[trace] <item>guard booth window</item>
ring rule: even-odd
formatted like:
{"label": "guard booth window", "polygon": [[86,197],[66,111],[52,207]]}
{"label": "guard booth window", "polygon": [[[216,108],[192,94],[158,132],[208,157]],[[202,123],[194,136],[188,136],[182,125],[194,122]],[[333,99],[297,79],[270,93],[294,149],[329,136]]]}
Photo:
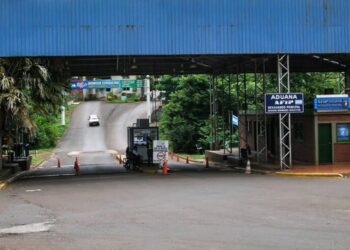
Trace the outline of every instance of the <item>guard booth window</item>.
{"label": "guard booth window", "polygon": [[298,122],[293,124],[294,138],[297,141],[302,141],[300,142],[304,141],[304,124],[302,122]]}

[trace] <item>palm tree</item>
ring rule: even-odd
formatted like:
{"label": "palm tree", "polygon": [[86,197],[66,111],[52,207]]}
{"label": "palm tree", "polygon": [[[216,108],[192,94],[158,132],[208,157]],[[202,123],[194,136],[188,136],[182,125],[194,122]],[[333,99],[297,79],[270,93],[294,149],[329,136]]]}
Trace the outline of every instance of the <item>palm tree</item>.
{"label": "palm tree", "polygon": [[[52,107],[57,108],[62,104],[64,92],[68,90],[67,85],[63,82],[57,83],[53,83],[47,69],[37,61],[26,58],[22,59],[6,59],[8,60],[0,59],[0,156],[2,155],[2,137],[8,133],[8,130],[17,126],[27,130],[32,136],[35,130],[35,126],[30,117],[28,111],[29,104],[31,104],[36,111],[44,113],[47,107]],[[2,157],[0,157],[0,170],[2,168]]]}

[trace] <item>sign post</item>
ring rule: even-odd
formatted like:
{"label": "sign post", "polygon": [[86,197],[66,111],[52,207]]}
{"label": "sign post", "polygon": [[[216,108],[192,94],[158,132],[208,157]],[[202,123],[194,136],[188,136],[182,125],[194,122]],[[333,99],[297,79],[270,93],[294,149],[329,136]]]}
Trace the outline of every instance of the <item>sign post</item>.
{"label": "sign post", "polygon": [[239,121],[237,116],[236,116],[232,114],[231,117],[231,124],[237,126],[238,126]]}
{"label": "sign post", "polygon": [[166,140],[154,140],[153,143],[153,163],[161,163],[165,160],[168,160],[168,154],[169,142]]}
{"label": "sign post", "polygon": [[[269,93],[265,94],[265,114],[278,114],[279,116],[280,151],[280,165],[281,169],[289,168],[292,164],[292,155],[291,132],[291,113],[304,113],[304,97],[303,93]],[[287,158],[290,161],[287,164]]]}

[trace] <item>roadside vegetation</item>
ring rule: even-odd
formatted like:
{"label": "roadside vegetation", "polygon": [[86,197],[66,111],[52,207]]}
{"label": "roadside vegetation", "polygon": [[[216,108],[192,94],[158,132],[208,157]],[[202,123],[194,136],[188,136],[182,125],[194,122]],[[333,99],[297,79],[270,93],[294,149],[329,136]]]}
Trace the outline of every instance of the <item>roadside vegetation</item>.
{"label": "roadside vegetation", "polygon": [[204,161],[205,159],[205,155],[203,154],[179,154],[180,157],[184,158],[189,157],[190,160],[200,161]]}
{"label": "roadside vegetation", "polygon": [[[46,121],[40,115],[47,117],[47,121],[51,124],[50,115],[55,113],[65,102],[65,96],[69,89],[69,86],[63,74],[59,72],[58,67],[54,67],[50,75],[50,68],[45,65],[45,61],[36,60],[27,58],[17,58],[13,59],[0,59],[0,138],[7,138],[8,147],[11,149],[14,144],[26,141],[25,144],[36,139],[39,134],[41,143],[49,145],[51,144],[49,137],[52,135],[59,135],[61,128],[46,129],[39,131]],[[2,140],[0,140],[0,156],[2,155]],[[0,157],[0,169],[2,168],[2,157]],[[44,133],[51,133],[51,134],[43,136]]]}
{"label": "roadside vegetation", "polygon": [[31,117],[35,123],[37,128],[35,132],[35,136],[31,146],[32,149],[42,149],[51,148],[55,147],[57,143],[64,134],[70,123],[70,115],[74,109],[78,105],[76,104],[65,105],[65,118],[66,124],[61,126],[61,114],[60,110],[52,110],[52,112],[44,114],[33,113]]}
{"label": "roadside vegetation", "polygon": [[55,148],[45,148],[47,149],[31,150],[30,149],[30,154],[32,157],[32,166],[36,166],[40,164],[45,160],[51,155],[52,151]]}
{"label": "roadside vegetation", "polygon": [[140,98],[134,93],[125,93],[123,94],[119,97],[115,95],[112,94],[114,93],[108,93],[107,97],[107,101],[115,103],[132,103],[140,101]]}
{"label": "roadside vegetation", "polygon": [[56,111],[46,115],[40,114],[33,114],[33,120],[37,127],[35,134],[34,139],[30,146],[30,155],[32,155],[32,166],[36,166],[41,163],[45,160],[48,159],[54,149],[70,125],[70,120],[71,114],[75,108],[79,104],[73,103],[66,106],[65,118],[66,124],[61,126],[61,113]]}

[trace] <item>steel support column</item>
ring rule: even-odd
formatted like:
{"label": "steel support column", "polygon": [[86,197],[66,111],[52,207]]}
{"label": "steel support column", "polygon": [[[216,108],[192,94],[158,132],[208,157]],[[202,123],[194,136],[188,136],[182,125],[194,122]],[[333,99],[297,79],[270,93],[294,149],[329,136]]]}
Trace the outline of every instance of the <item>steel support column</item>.
{"label": "steel support column", "polygon": [[[254,75],[255,89],[254,94],[256,121],[255,133],[257,161],[258,162],[264,161],[265,163],[267,160],[267,144],[266,121],[266,115],[264,111],[264,96],[266,91],[265,70],[265,59],[260,64],[259,61],[255,60],[255,68]],[[261,67],[261,71],[257,70],[260,65]],[[262,74],[257,72],[261,72],[262,70]]]}
{"label": "steel support column", "polygon": [[217,77],[213,75],[212,76],[210,82],[210,118],[211,138],[210,150],[215,150],[217,149],[218,141],[218,137],[217,133],[218,127],[218,119],[217,100],[217,87],[216,89],[217,83]]}
{"label": "steel support column", "polygon": [[226,124],[225,120],[226,114],[226,105],[225,100],[226,102],[225,82],[225,75],[221,75],[221,84],[222,90],[221,95],[222,95],[220,99],[221,101],[221,126],[223,146],[224,150],[224,154],[226,154]]}
{"label": "steel support column", "polygon": [[[287,169],[291,168],[292,164],[292,159],[291,136],[291,117],[290,113],[283,113],[279,115],[279,119],[280,153],[280,169]],[[278,67],[278,87],[279,93],[290,93],[290,83],[289,60],[289,55],[283,54],[285,55],[279,55],[277,59]]]}
{"label": "steel support column", "polygon": [[[236,78],[236,90],[238,110],[239,122],[238,137],[239,135],[239,155],[241,158],[241,150],[242,148],[246,149],[248,145],[248,132],[247,111],[248,106],[247,101],[247,86],[246,73],[238,73],[237,71]],[[243,108],[243,119],[240,112]],[[242,100],[243,97],[243,102]]]}
{"label": "steel support column", "polygon": [[350,96],[350,68],[347,68],[344,75],[342,76],[344,76],[345,88],[345,94],[349,94]]}
{"label": "steel support column", "polygon": [[[229,132],[230,139],[229,140],[230,153],[232,154],[232,144],[233,128],[232,119],[233,111],[230,109],[228,112],[228,116]],[[232,76],[230,73],[229,78],[229,103],[231,108],[232,98],[231,99],[232,94],[231,92],[232,90]]]}

